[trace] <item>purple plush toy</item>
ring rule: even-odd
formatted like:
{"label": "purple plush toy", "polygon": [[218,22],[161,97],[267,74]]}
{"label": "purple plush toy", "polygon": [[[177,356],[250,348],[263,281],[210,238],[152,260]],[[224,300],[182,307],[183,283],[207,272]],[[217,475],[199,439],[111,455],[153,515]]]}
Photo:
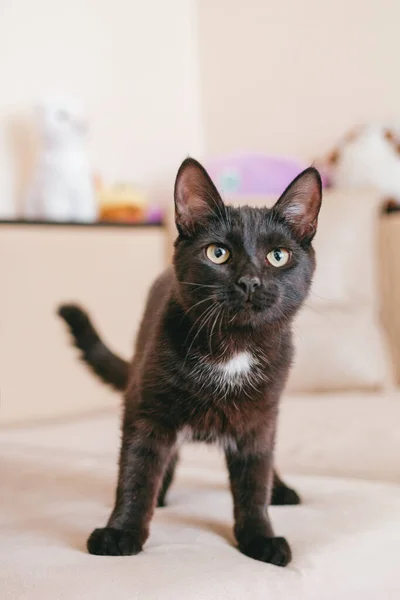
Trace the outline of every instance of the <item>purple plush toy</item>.
{"label": "purple plush toy", "polygon": [[242,196],[269,195],[279,196],[296,176],[309,165],[296,160],[279,157],[272,157],[260,154],[243,154],[227,156],[210,160],[206,164],[206,168],[221,194],[226,195],[238,195]]}

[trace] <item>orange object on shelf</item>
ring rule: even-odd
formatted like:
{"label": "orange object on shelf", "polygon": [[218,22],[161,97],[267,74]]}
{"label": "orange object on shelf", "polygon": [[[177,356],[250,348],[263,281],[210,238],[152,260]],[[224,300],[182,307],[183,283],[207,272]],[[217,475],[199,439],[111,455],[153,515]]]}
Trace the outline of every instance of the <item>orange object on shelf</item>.
{"label": "orange object on shelf", "polygon": [[131,222],[139,222],[143,221],[145,213],[143,209],[129,205],[124,205],[120,205],[106,206],[102,207],[100,211],[99,220],[104,221]]}
{"label": "orange object on shelf", "polygon": [[143,221],[146,213],[147,205],[147,200],[146,196],[131,184],[119,184],[107,188],[98,186],[99,210],[99,220],[104,221],[129,222],[139,222]]}

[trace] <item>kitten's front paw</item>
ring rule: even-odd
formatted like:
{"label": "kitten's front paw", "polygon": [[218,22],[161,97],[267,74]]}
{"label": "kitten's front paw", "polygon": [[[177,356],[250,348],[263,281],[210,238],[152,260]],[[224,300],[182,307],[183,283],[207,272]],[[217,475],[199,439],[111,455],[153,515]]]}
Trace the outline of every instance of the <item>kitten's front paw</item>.
{"label": "kitten's front paw", "polygon": [[266,537],[261,535],[255,537],[243,546],[239,544],[239,548],[242,553],[254,559],[279,566],[285,566],[290,562],[292,557],[290,546],[284,537]]}
{"label": "kitten's front paw", "polygon": [[300,497],[295,490],[284,485],[273,488],[271,500],[271,505],[297,505],[301,503]]}
{"label": "kitten's front paw", "polygon": [[87,544],[87,548],[90,554],[98,555],[117,556],[138,554],[142,550],[142,546],[132,532],[125,530],[121,530],[108,527],[94,530],[88,539]]}

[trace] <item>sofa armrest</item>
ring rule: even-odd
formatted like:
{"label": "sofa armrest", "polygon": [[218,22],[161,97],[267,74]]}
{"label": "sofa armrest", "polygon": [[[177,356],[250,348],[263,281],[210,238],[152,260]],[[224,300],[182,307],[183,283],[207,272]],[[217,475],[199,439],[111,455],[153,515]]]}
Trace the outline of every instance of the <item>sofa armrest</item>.
{"label": "sofa armrest", "polygon": [[382,215],[380,222],[380,244],[379,253],[380,257],[379,266],[379,271],[381,287],[381,315],[383,324],[386,331],[392,358],[396,383],[400,385],[400,214],[392,213],[393,214]]}

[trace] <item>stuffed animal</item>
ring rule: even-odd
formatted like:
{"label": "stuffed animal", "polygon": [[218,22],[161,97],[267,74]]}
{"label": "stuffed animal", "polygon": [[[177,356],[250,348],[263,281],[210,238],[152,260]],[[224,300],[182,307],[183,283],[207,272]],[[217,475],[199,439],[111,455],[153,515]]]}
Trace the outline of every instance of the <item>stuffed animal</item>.
{"label": "stuffed animal", "polygon": [[362,188],[373,187],[381,192],[383,202],[400,205],[400,130],[394,127],[386,127],[379,125],[369,124],[358,128],[346,136],[333,152],[329,155],[327,161],[322,166],[322,170],[327,170],[331,186],[345,188]]}
{"label": "stuffed animal", "polygon": [[66,222],[92,222],[96,220],[98,211],[86,146],[87,127],[82,108],[77,101],[55,98],[44,99],[38,106],[36,112],[39,137],[41,149],[34,178],[26,200],[25,215],[26,219]]}
{"label": "stuffed animal", "polygon": [[291,158],[277,157],[257,153],[241,154],[221,156],[208,161],[206,165],[207,170],[221,194],[226,195],[244,196],[271,195],[280,195],[296,176],[308,166],[307,164]]}

